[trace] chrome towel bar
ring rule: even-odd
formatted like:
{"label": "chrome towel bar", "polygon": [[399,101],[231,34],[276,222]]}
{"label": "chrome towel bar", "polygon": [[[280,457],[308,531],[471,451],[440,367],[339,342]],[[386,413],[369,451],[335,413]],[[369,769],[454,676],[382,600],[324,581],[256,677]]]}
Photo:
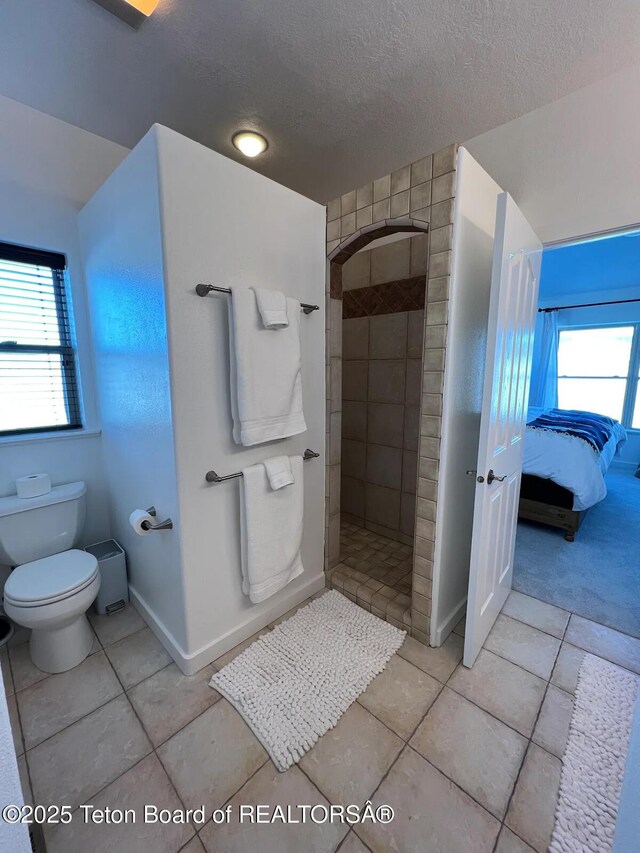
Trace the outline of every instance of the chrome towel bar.
{"label": "chrome towel bar", "polygon": [[[220,476],[215,471],[211,470],[206,473],[205,480],[210,483],[218,483],[243,476],[241,471],[228,475]],[[302,460],[307,461],[314,458],[318,458],[320,454],[309,449],[305,449]]]}
{"label": "chrome towel bar", "polygon": [[[194,290],[198,296],[203,297],[207,296],[211,292],[217,292],[231,294],[231,289],[217,286],[199,283]],[[319,306],[306,303],[300,303],[301,309],[305,314],[309,314],[314,311],[319,310]]]}

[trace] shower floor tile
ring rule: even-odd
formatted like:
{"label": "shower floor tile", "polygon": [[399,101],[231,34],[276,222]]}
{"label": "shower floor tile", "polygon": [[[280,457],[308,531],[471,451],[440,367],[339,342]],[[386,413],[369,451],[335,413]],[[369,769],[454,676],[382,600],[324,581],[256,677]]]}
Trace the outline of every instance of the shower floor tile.
{"label": "shower floor tile", "polygon": [[328,585],[337,589],[359,605],[399,628],[411,631],[411,608],[413,549],[408,545],[360,527],[349,521],[343,520],[341,526],[341,540],[340,563],[327,573]]}

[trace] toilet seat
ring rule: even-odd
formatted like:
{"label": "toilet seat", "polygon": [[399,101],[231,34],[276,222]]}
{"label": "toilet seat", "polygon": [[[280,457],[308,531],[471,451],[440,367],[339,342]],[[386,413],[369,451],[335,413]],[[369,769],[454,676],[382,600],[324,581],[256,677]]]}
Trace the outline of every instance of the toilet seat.
{"label": "toilet seat", "polygon": [[98,563],[95,557],[87,552],[76,549],[72,549],[21,565],[13,570],[6,582],[4,589],[4,597],[6,602],[16,607],[37,607],[63,600],[77,594],[91,584],[99,574]]}

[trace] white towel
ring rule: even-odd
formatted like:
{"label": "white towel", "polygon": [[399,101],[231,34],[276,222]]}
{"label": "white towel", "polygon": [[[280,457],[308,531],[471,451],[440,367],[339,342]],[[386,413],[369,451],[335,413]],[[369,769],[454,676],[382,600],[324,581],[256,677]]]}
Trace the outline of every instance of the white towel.
{"label": "white towel", "polygon": [[279,329],[287,327],[289,324],[286,296],[280,291],[272,290],[264,288],[250,288],[255,292],[258,308],[265,328]]}
{"label": "white towel", "polygon": [[303,481],[303,460],[301,456],[289,457],[295,482],[289,486],[275,491],[271,489],[264,464],[260,463],[244,469],[242,473],[240,495],[242,570],[242,590],[255,605],[274,594],[304,571],[300,551],[302,541],[304,492]]}
{"label": "white towel", "polygon": [[229,302],[230,326],[231,405],[233,420],[233,436],[236,443],[248,446],[298,434],[306,430],[302,400],[300,339],[299,335],[300,303],[287,297],[288,327],[275,331],[263,328],[254,293],[251,288],[234,288]]}
{"label": "white towel", "polygon": [[270,486],[272,490],[277,490],[294,483],[295,479],[292,472],[290,460],[288,456],[276,456],[268,459],[263,462],[266,471]]}

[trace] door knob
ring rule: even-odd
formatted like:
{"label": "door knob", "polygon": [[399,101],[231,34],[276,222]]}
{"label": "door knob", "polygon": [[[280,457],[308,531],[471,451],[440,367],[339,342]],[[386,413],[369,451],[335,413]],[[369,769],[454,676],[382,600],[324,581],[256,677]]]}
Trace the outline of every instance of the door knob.
{"label": "door knob", "polygon": [[490,469],[487,476],[487,483],[490,484],[495,480],[501,482],[505,480],[507,475],[499,476],[494,473],[493,469]]}

